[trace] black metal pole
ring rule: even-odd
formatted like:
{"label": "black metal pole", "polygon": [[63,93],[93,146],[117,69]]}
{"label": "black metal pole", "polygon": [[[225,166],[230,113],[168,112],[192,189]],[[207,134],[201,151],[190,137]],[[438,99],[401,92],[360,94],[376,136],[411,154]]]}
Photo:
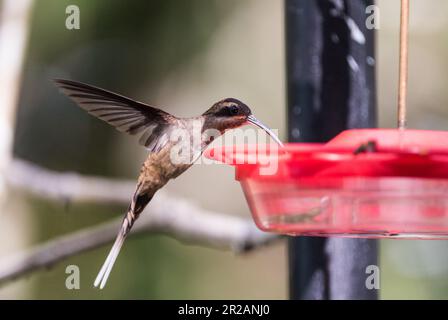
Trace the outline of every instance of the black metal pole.
{"label": "black metal pole", "polygon": [[[376,127],[374,32],[366,27],[366,7],[374,4],[372,0],[285,0],[287,72],[288,120],[289,140],[296,142],[326,142],[343,130],[351,128]],[[376,299],[379,291],[366,288],[366,268],[370,265],[377,265],[377,244],[376,240],[329,238],[295,237],[289,239],[290,297],[294,299]]]}

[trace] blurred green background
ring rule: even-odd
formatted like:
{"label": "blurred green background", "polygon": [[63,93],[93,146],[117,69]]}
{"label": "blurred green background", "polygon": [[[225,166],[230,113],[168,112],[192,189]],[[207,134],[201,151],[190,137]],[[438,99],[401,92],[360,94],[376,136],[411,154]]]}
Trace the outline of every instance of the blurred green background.
{"label": "blurred green background", "polygon": [[[285,113],[283,0],[135,0],[131,1],[113,0],[36,0],[33,7],[30,33],[18,110],[14,150],[16,156],[55,170],[68,170],[82,173],[134,179],[146,154],[133,138],[121,134],[85,113],[57,91],[49,80],[56,77],[73,79],[97,85],[158,106],[179,116],[198,115],[219,98],[234,96],[248,103],[259,118],[280,131],[281,138],[285,138]],[[243,256],[180,243],[165,236],[149,235],[128,240],[112,273],[109,285],[102,291],[94,290],[92,284],[110,246],[71,258],[48,270],[38,272],[0,288],[0,298],[99,299],[115,298],[134,299],[220,299],[282,299],[287,298],[287,260],[285,244],[280,243]],[[411,16],[409,127],[446,130],[448,126],[447,91],[448,22],[444,13],[448,11],[448,3],[440,0],[413,0]],[[121,215],[126,207],[55,202],[13,194],[0,224],[0,255],[6,255],[48,239]],[[388,241],[381,241],[381,299],[448,298],[448,244],[441,241]],[[249,211],[232,169],[224,166],[197,165],[166,187],[170,194],[186,197],[206,208],[248,217]],[[380,127],[395,127],[399,1],[381,0],[377,55]],[[71,264],[79,265],[81,272],[81,290],[65,289],[65,267]],[[81,30],[67,30],[65,8],[71,4],[79,5],[81,13]]]}

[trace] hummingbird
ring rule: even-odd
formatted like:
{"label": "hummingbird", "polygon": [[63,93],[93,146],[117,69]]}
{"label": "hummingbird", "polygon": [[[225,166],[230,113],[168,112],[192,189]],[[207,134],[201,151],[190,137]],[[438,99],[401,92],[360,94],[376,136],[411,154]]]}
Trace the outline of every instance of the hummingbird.
{"label": "hummingbird", "polygon": [[[188,118],[179,118],[160,109],[124,96],[98,87],[75,81],[62,79],[54,79],[56,86],[79,106],[90,114],[114,126],[118,131],[133,135],[140,135],[139,143],[148,149],[149,153],[141,168],[134,193],[131,199],[115,241],[99,273],[94,282],[94,286],[103,289],[125,240],[136,220],[158,190],[162,188],[168,181],[177,177],[191,167],[210,143],[218,136],[223,134],[228,130],[248,124],[254,124],[268,133],[282,147],[282,143],[270,129],[254,117],[249,107],[238,99],[228,98],[218,101],[200,116]],[[179,132],[190,133],[194,130],[195,125],[200,127],[200,142],[194,142],[190,135],[175,134]],[[183,161],[173,161],[173,156],[185,150],[189,150],[190,156],[184,157]],[[172,135],[179,138],[172,140]]]}

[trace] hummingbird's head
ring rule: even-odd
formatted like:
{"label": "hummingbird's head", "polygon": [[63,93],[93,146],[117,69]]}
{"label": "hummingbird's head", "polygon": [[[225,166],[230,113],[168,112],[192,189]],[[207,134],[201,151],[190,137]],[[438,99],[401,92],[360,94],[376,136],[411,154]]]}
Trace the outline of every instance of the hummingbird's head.
{"label": "hummingbird's head", "polygon": [[281,142],[275,134],[266,126],[253,116],[252,112],[248,106],[239,100],[232,98],[226,98],[216,103],[202,115],[205,119],[204,127],[207,129],[210,128],[216,129],[223,133],[227,130],[239,127],[251,123],[261,128],[265,131],[278,143],[282,146]]}
{"label": "hummingbird's head", "polygon": [[247,123],[249,117],[252,113],[250,109],[247,105],[240,101],[236,99],[232,98],[228,98],[217,102],[209,109],[203,114],[207,123],[207,127],[217,129],[223,133],[227,130],[230,129],[239,127]]}

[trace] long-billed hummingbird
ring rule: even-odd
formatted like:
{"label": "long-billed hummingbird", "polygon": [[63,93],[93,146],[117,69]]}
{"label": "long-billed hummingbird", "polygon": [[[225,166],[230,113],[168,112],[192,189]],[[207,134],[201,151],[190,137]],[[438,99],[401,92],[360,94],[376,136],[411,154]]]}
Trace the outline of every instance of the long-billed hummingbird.
{"label": "long-billed hummingbird", "polygon": [[[55,79],[55,83],[64,93],[78,104],[82,109],[113,126],[120,131],[133,135],[141,134],[140,144],[146,147],[150,152],[141,168],[136,188],[125,215],[115,242],[102,267],[94,283],[95,287],[104,288],[115,261],[126,238],[136,220],[157,191],[165,185],[170,179],[174,179],[188,169],[217,135],[223,135],[225,131],[251,123],[265,130],[278,144],[283,145],[273,132],[254,117],[249,107],[237,99],[231,98],[220,100],[200,116],[188,118],[179,118],[159,109],[106,90],[79,82],[69,80]],[[195,126],[200,128],[200,139],[192,139]],[[176,158],[179,154],[183,157]]]}

